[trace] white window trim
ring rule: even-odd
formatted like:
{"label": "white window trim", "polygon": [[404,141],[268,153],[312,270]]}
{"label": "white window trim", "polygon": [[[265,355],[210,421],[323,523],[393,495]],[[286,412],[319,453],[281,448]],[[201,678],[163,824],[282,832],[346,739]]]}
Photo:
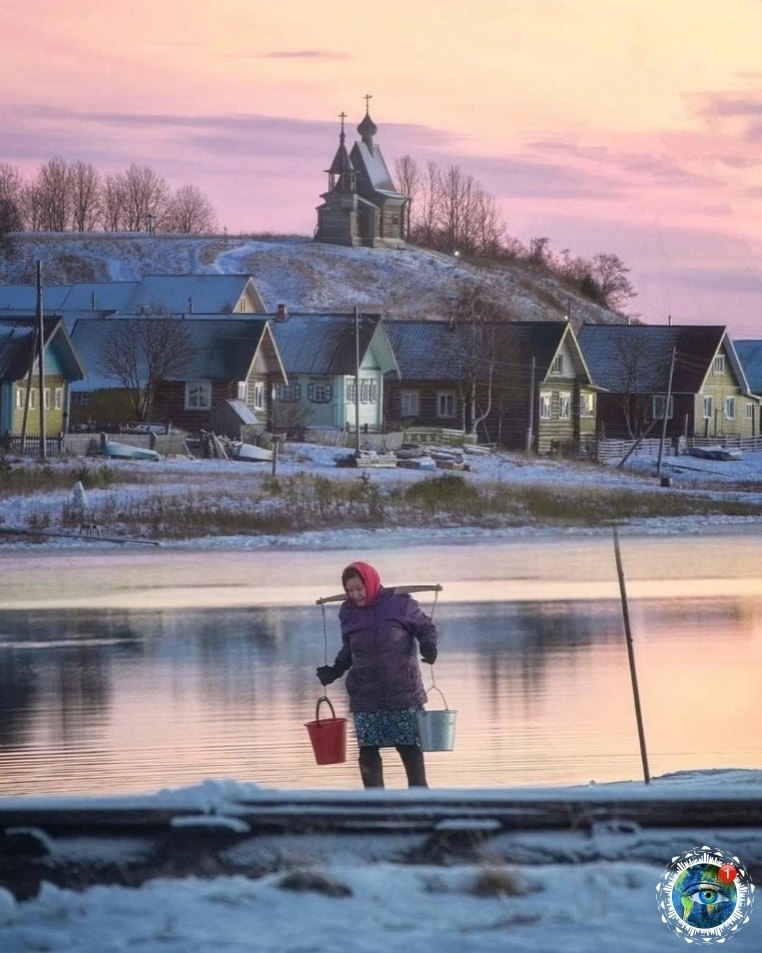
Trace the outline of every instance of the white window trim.
{"label": "white window trim", "polygon": [[746,419],[754,420],[754,404],[751,402],[746,402],[745,407],[745,415]]}
{"label": "white window trim", "polygon": [[724,375],[725,371],[725,354],[719,354],[715,356],[713,364],[713,374],[719,374]]}
{"label": "white window trim", "polygon": [[563,354],[557,354],[554,358],[550,370],[550,374],[554,376],[563,376],[564,368],[564,358]]}
{"label": "white window trim", "polygon": [[[454,391],[439,391],[436,398],[437,402],[436,407],[437,412],[436,415],[438,419],[455,419],[457,412],[456,399],[456,395]],[[452,404],[452,413],[448,412],[443,405]]]}
{"label": "white window trim", "polygon": [[714,401],[712,395],[705,395],[703,399],[703,420],[710,420],[713,418],[714,410]]}
{"label": "white window trim", "polygon": [[595,416],[595,393],[582,393],[580,396],[580,416],[583,418],[591,418]]}
{"label": "white window trim", "polygon": [[539,420],[552,420],[552,393],[548,391],[541,391],[539,397]]}
{"label": "white window trim", "polygon": [[561,391],[559,394],[559,420],[571,420],[571,393],[566,391]]}
{"label": "white window trim", "polygon": [[265,384],[261,381],[255,381],[253,387],[253,406],[256,411],[263,411],[265,408]]}
{"label": "white window trim", "polygon": [[196,381],[186,381],[185,386],[185,391],[184,410],[210,410],[212,402],[212,383],[208,380],[200,380]]}
{"label": "white window trim", "polygon": [[736,400],[735,396],[726,396],[724,402],[724,416],[726,420],[735,420]]}
{"label": "white window trim", "polygon": [[[664,419],[663,409],[667,395],[652,395],[652,420],[660,420]],[[670,395],[668,404],[666,417],[668,420],[673,418],[674,408],[674,396]],[[658,403],[658,411],[657,408],[657,401]]]}
{"label": "white window trim", "polygon": [[59,410],[63,408],[63,387],[56,387],[54,393],[54,409]]}

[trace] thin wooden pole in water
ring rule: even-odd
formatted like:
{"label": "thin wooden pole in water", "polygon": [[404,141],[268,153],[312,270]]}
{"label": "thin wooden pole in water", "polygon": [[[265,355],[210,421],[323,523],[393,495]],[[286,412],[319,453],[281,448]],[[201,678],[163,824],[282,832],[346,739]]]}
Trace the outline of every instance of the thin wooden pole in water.
{"label": "thin wooden pole in water", "polygon": [[639,692],[634,654],[633,642],[630,625],[627,597],[617,529],[614,525],[613,533],[617,570],[619,582],[628,655],[639,740],[644,779],[647,785],[650,781],[650,777]]}

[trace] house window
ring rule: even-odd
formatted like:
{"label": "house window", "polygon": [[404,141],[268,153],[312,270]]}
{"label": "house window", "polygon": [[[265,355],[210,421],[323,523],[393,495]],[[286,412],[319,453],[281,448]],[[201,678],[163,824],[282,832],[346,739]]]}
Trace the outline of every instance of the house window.
{"label": "house window", "polygon": [[559,420],[569,420],[571,415],[570,411],[571,405],[571,396],[569,392],[559,392]]}
{"label": "house window", "polygon": [[708,395],[703,397],[703,418],[706,420],[711,420],[713,416],[713,397],[710,395]]}
{"label": "house window", "polygon": [[72,405],[76,407],[84,407],[89,405],[91,397],[91,393],[81,392],[74,392],[71,396]]}
{"label": "house window", "polygon": [[25,398],[26,392],[24,389],[18,388],[16,390],[16,409],[23,409],[24,405]]}
{"label": "house window", "polygon": [[45,409],[50,409],[51,403],[51,396],[49,388],[44,388],[44,405]]}
{"label": "house window", "polygon": [[557,354],[553,360],[550,370],[550,374],[558,376],[563,376],[564,363],[563,354]]}
{"label": "house window", "polygon": [[412,390],[402,390],[400,396],[400,413],[401,417],[418,417],[420,410],[420,396],[418,391]]}
{"label": "house window", "polygon": [[237,398],[242,401],[246,402],[248,397],[248,383],[245,381],[238,381],[237,384]]}
{"label": "house window", "polygon": [[437,393],[437,417],[442,418],[455,418],[455,393],[451,391],[442,391]]}
{"label": "house window", "polygon": [[590,418],[595,416],[595,395],[592,393],[582,393],[580,396],[580,416],[583,417]]}
{"label": "house window", "polygon": [[318,403],[329,403],[332,398],[332,388],[330,384],[326,383],[310,383],[308,386],[308,398],[311,402]]}
{"label": "house window", "polygon": [[735,420],[735,396],[727,396],[725,399],[725,418],[728,420]]}
{"label": "house window", "polygon": [[[665,395],[654,395],[652,398],[652,420],[664,420],[665,399]],[[673,407],[674,405],[673,396],[670,395],[668,408],[667,409],[667,419],[671,419],[673,416]]]}
{"label": "house window", "polygon": [[373,378],[364,378],[360,380],[360,399],[361,403],[377,403],[379,398],[379,393],[378,382]]}
{"label": "house window", "polygon": [[54,409],[61,410],[63,406],[63,388],[57,387],[54,392]]}
{"label": "house window", "polygon": [[300,400],[301,396],[301,385],[297,383],[285,384],[282,383],[276,386],[276,399],[280,401],[294,402]]}
{"label": "house window", "polygon": [[551,418],[552,397],[551,392],[544,391],[540,393],[539,404],[539,418],[542,420],[550,420]]}
{"label": "house window", "polygon": [[721,375],[725,373],[725,354],[719,354],[715,356],[713,364],[713,373]]}
{"label": "house window", "polygon": [[207,410],[211,408],[212,386],[210,381],[187,381],[185,387],[185,410]]}
{"label": "house window", "polygon": [[265,408],[265,387],[264,382],[260,381],[254,382],[253,401],[253,406],[256,411],[263,411]]}
{"label": "house window", "polygon": [[754,420],[754,406],[751,402],[747,402],[745,406],[745,415],[747,420]]}
{"label": "house window", "polygon": [[31,388],[29,392],[29,399],[28,406],[30,410],[36,408],[36,388]]}

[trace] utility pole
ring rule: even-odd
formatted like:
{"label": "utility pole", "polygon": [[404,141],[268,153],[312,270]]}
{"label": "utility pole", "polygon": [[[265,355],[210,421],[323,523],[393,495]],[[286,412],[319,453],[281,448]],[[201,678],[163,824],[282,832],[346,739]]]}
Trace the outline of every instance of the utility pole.
{"label": "utility pole", "polygon": [[357,305],[354,309],[355,339],[355,427],[356,431],[355,446],[355,453],[358,460],[360,456],[360,347],[359,320],[359,310]]}
{"label": "utility pole", "polygon": [[47,459],[46,442],[46,422],[44,352],[45,348],[41,272],[41,261],[37,259],[37,290],[36,305],[38,353],[39,387],[40,452],[40,457],[43,461]]}
{"label": "utility pole", "polygon": [[532,452],[533,444],[534,401],[535,381],[535,357],[533,356],[531,362],[530,378],[529,397],[529,403],[528,426],[526,438],[526,449],[527,453]]}
{"label": "utility pole", "polygon": [[676,358],[676,347],[673,347],[672,351],[668,382],[668,385],[663,414],[662,431],[657,463],[657,479],[661,474],[661,468],[664,442],[666,438],[666,432],[672,388],[673,375]]}

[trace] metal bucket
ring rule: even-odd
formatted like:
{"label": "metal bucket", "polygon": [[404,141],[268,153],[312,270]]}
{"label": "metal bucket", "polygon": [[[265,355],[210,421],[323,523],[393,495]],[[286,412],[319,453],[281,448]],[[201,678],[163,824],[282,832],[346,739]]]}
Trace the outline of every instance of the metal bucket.
{"label": "metal bucket", "polygon": [[420,747],[424,751],[453,751],[457,711],[449,710],[444,695],[435,685],[430,690],[437,691],[441,696],[444,706],[444,710],[422,711],[416,712],[416,717]]}

